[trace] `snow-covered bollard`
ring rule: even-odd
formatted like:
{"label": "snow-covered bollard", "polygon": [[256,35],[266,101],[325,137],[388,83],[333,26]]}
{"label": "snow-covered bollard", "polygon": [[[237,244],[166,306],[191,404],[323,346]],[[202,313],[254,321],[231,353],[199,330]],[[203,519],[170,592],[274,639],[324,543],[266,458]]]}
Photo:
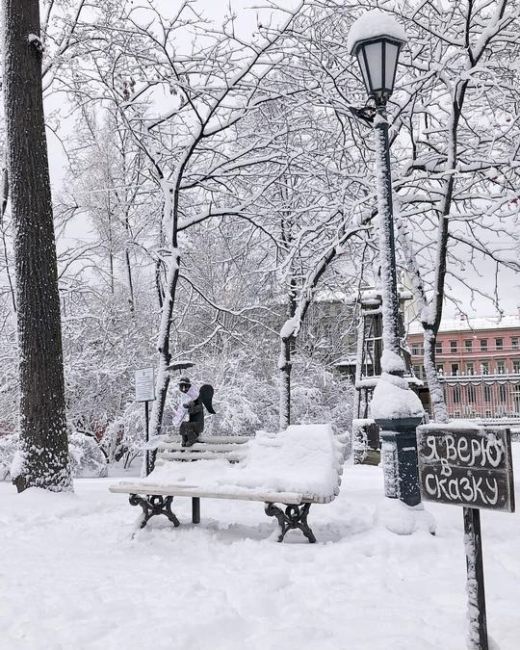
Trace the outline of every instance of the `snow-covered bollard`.
{"label": "snow-covered bollard", "polygon": [[425,413],[419,398],[408,386],[407,380],[401,376],[404,371],[404,364],[400,356],[384,351],[382,359],[383,372],[374,391],[371,403],[371,415],[381,429],[381,457],[384,474],[385,496],[392,498],[398,498],[409,506],[415,506],[421,502],[421,497],[418,476],[416,430]]}

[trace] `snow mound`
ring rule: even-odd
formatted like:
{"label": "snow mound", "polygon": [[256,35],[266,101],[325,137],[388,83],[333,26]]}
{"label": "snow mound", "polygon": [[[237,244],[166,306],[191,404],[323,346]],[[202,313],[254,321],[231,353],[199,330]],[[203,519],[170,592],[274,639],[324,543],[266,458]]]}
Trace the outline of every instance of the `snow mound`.
{"label": "snow mound", "polygon": [[252,443],[248,457],[245,463],[237,469],[237,485],[245,487],[261,487],[270,490],[313,494],[320,497],[326,497],[334,494],[339,484],[338,475],[342,459],[335,441],[332,429],[328,423],[319,425],[291,425],[283,432],[276,434],[260,431]]}
{"label": "snow mound", "polygon": [[371,417],[375,419],[389,419],[415,417],[422,417],[424,413],[423,407],[419,398],[413,391],[408,388],[408,383],[404,378],[383,372],[374,391],[370,407],[371,413]]}
{"label": "snow mound", "polygon": [[398,499],[392,499],[386,498],[378,504],[376,511],[376,519],[383,527],[397,535],[410,535],[417,531],[425,531],[433,535],[436,533],[437,524],[435,519],[431,513],[425,509],[422,503],[415,506],[409,506]]}

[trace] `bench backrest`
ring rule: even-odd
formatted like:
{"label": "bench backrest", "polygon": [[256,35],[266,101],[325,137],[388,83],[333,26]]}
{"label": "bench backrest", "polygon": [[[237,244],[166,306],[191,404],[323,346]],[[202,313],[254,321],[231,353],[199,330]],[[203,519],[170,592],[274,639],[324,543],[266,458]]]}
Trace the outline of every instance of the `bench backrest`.
{"label": "bench backrest", "polygon": [[232,463],[237,463],[242,461],[246,458],[248,444],[253,438],[248,436],[201,436],[198,441],[190,447],[181,447],[182,438],[176,434],[158,442],[156,446],[157,451],[155,463],[156,467],[166,463],[205,460],[224,459]]}

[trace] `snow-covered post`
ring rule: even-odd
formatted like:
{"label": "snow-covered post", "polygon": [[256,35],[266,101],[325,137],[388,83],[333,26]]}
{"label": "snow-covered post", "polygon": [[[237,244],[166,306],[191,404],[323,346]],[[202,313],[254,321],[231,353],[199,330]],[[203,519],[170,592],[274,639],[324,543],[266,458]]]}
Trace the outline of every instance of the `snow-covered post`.
{"label": "snow-covered post", "polygon": [[382,448],[382,461],[385,480],[385,495],[391,498],[398,498],[412,507],[421,501],[417,469],[417,449],[415,429],[424,414],[420,399],[412,392],[403,376],[405,368],[400,351],[399,322],[399,308],[397,283],[388,127],[386,104],[392,93],[400,48],[407,41],[404,29],[393,17],[376,9],[361,16],[352,26],[348,39],[348,50],[357,57],[368,94],[375,104],[375,114],[373,118],[376,146],[376,174],[382,305],[383,327],[383,353],[381,361],[382,373],[374,392],[371,404],[371,414],[381,428]]}
{"label": "snow-covered post", "polygon": [[[378,215],[379,247],[381,274],[381,287],[384,350],[400,357],[399,312],[399,304],[397,283],[392,195],[388,129],[388,123],[386,115],[386,103],[376,104],[376,116],[374,122],[374,129],[376,145],[376,176]],[[393,369],[383,367],[383,371],[392,372]],[[386,355],[387,361],[390,355]],[[384,356],[382,362],[386,360]]]}
{"label": "snow-covered post", "polygon": [[281,374],[280,379],[279,408],[279,430],[284,431],[291,424],[291,381],[292,361],[291,354],[296,336],[299,330],[299,324],[298,317],[294,314],[285,321],[280,332],[280,353],[278,367]]}

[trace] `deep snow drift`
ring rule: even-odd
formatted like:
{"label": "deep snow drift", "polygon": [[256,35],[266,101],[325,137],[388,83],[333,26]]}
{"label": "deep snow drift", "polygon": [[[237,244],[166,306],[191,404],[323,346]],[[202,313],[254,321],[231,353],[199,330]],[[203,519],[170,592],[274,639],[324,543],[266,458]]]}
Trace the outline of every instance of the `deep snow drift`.
{"label": "deep snow drift", "polygon": [[[380,525],[378,515],[384,505],[381,469],[367,466],[346,466],[340,495],[332,504],[311,506],[309,521],[319,541],[312,546],[297,532],[289,533],[285,544],[274,542],[276,522],[264,514],[262,503],[201,500],[201,525],[190,524],[190,500],[181,498],[174,509],[184,524],[175,531],[164,517],[152,520],[149,527],[131,537],[139,511],[129,505],[125,496],[108,493],[107,487],[114,479],[77,479],[75,495],[57,495],[34,489],[18,495],[9,483],[0,483],[0,649],[7,650],[264,650],[284,648],[291,650],[463,650],[465,646],[465,567],[461,508],[426,504],[437,520],[437,537],[420,530],[409,536],[397,536]],[[489,633],[501,650],[517,650],[520,645],[520,521],[518,515],[482,511],[482,522]],[[520,476],[520,445],[514,444],[517,475]]]}

